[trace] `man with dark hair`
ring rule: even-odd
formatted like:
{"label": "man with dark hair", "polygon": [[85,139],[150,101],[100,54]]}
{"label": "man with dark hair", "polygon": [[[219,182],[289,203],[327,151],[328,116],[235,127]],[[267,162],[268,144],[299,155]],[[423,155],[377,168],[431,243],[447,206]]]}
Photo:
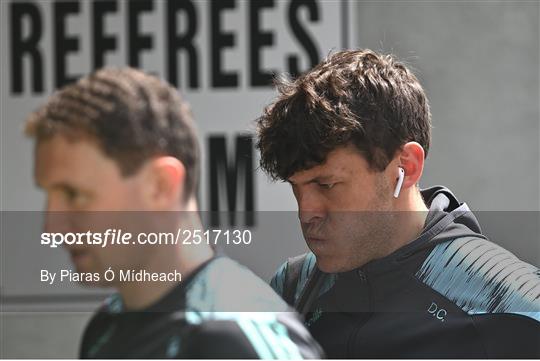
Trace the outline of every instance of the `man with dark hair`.
{"label": "man with dark hair", "polygon": [[279,95],[258,120],[258,147],[261,153],[261,166],[273,179],[289,182],[298,204],[299,219],[304,237],[311,252],[291,259],[281,267],[271,282],[274,289],[306,316],[306,324],[330,358],[417,358],[540,357],[540,272],[537,268],[520,260],[482,235],[478,222],[466,204],[459,202],[449,189],[438,186],[420,191],[418,185],[430,145],[431,117],[427,98],[417,78],[395,57],[367,50],[337,52],[294,81],[283,79],[277,83]]}
{"label": "man with dark hair", "polygon": [[134,236],[126,242],[94,243],[85,238],[66,246],[77,273],[86,283],[117,288],[118,293],[107,300],[85,329],[80,352],[81,358],[288,358],[321,357],[320,348],[304,328],[296,314],[266,284],[245,268],[225,257],[216,255],[208,242],[196,242],[195,236],[186,243],[185,230],[194,233],[203,231],[196,201],[200,156],[196,135],[187,105],[170,85],[154,77],[130,68],[106,68],[93,73],[62,89],[28,119],[27,132],[36,139],[35,179],[47,196],[46,230],[61,234],[100,234],[104,237],[128,231],[133,235],[164,234],[176,234],[182,230],[182,242],[158,243],[142,242]]}

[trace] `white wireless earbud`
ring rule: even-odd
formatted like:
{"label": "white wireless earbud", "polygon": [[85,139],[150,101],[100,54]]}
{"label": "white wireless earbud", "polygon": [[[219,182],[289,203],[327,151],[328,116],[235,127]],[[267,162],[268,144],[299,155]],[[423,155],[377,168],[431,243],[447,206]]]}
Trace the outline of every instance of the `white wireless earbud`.
{"label": "white wireless earbud", "polygon": [[404,168],[398,167],[398,173],[399,171],[398,179],[395,190],[393,196],[396,198],[398,198],[400,193],[404,178],[405,174]]}

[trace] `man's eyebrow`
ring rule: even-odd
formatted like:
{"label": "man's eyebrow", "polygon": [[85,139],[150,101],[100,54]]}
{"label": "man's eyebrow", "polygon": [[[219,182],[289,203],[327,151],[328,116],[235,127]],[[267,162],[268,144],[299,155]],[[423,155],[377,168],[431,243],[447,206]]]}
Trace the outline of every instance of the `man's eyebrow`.
{"label": "man's eyebrow", "polygon": [[63,181],[55,182],[46,185],[46,186],[42,184],[38,181],[36,181],[36,186],[41,189],[46,189],[44,188],[51,189],[70,190],[74,190],[77,188],[73,185]]}
{"label": "man's eyebrow", "polygon": [[333,175],[328,175],[324,176],[319,176],[314,178],[307,183],[322,183],[330,181],[334,179],[336,177]]}
{"label": "man's eyebrow", "polygon": [[[304,182],[300,182],[303,184],[318,183],[322,183],[331,181],[335,179],[336,177],[333,175],[325,175],[323,176],[318,176]],[[289,179],[285,180],[292,185],[294,185],[298,183],[296,183]]]}
{"label": "man's eyebrow", "polygon": [[74,190],[77,188],[73,185],[65,182],[59,182],[51,185],[52,188],[56,188],[66,190]]}

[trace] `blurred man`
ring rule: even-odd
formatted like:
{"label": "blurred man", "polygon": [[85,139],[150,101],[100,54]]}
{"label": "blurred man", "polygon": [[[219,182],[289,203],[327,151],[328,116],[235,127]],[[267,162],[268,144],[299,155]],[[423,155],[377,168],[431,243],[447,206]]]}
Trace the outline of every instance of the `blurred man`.
{"label": "blurred man", "polygon": [[478,222],[465,203],[461,203],[447,188],[441,186],[420,190],[418,186],[430,144],[431,116],[427,98],[416,77],[395,58],[368,50],[337,52],[294,81],[284,79],[278,82],[279,96],[266,110],[258,121],[258,146],[261,152],[261,166],[272,178],[289,182],[297,202],[299,218],[304,237],[311,252],[291,259],[281,267],[271,283],[274,289],[306,316],[306,324],[330,358],[413,358],[540,357],[540,274],[537,268],[520,260],[482,235]]}
{"label": "blurred man", "polygon": [[112,286],[118,290],[94,316],[85,331],[79,356],[86,358],[290,358],[320,357],[320,350],[294,313],[287,312],[287,305],[266,285],[253,274],[228,258],[216,256],[209,242],[196,242],[183,232],[180,243],[151,245],[133,238],[124,243],[111,244],[119,231],[143,234],[152,232],[202,231],[196,200],[200,158],[198,142],[187,105],[172,87],[154,77],[130,68],[106,68],[85,77],[54,94],[43,107],[31,115],[27,123],[27,132],[36,139],[35,179],[47,196],[47,231],[61,233],[83,234],[88,231],[109,237],[109,246],[91,245],[88,239],[66,246],[80,279],[95,285]]}

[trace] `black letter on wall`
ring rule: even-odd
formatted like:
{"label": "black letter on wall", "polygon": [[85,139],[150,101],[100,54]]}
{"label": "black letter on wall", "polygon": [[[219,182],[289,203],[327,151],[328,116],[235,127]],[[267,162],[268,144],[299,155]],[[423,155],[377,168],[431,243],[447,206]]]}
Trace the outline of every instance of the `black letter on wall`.
{"label": "black letter on wall", "polygon": [[[23,85],[24,81],[23,74],[23,63],[24,55],[28,54],[31,60],[32,76],[32,91],[35,93],[40,93],[44,91],[43,78],[44,73],[42,56],[38,49],[38,45],[42,34],[42,22],[39,10],[36,4],[28,3],[23,3],[11,2],[10,7],[11,31],[11,65],[13,69],[11,73],[11,92],[15,94],[21,94],[23,91]],[[23,20],[25,16],[28,16],[30,32],[26,39],[23,39]]]}
{"label": "black letter on wall", "polygon": [[58,1],[54,3],[54,38],[55,60],[55,87],[59,88],[67,84],[76,80],[78,76],[69,77],[67,74],[67,70],[66,57],[69,52],[75,52],[79,50],[79,40],[75,37],[70,37],[66,36],[66,19],[69,14],[75,14],[79,13],[80,4],[76,1]]}
{"label": "black letter on wall", "polygon": [[211,50],[210,54],[211,62],[212,86],[216,88],[231,87],[238,87],[238,74],[235,72],[226,72],[222,71],[221,57],[223,48],[234,46],[234,35],[230,33],[221,32],[221,22],[220,16],[223,9],[228,9],[235,8],[235,0],[220,0],[218,1],[211,1],[210,7],[211,15]]}
{"label": "black letter on wall", "polygon": [[104,31],[104,15],[107,13],[113,13],[117,12],[117,1],[112,1],[94,0],[92,9],[93,13],[92,17],[93,21],[93,69],[95,70],[104,66],[105,64],[105,53],[112,50],[115,50],[117,46],[116,38],[113,36],[105,36]]}
{"label": "black letter on wall", "polygon": [[248,35],[250,40],[249,47],[250,57],[249,62],[250,66],[251,84],[253,86],[271,86],[273,74],[277,72],[273,70],[268,72],[261,70],[260,57],[260,49],[264,46],[273,46],[273,32],[260,32],[260,9],[270,7],[274,7],[274,1],[272,0],[249,1],[249,28]]}
{"label": "black letter on wall", "polygon": [[[167,25],[166,30],[168,55],[167,59],[168,79],[170,83],[179,88],[177,60],[177,53],[179,49],[184,49],[187,53],[189,60],[188,72],[189,76],[189,86],[192,90],[198,87],[198,58],[196,50],[193,44],[193,39],[197,31],[197,16],[194,5],[191,0],[177,1],[179,0],[169,0],[167,8]],[[185,34],[177,34],[177,14],[179,10],[185,11],[187,20],[188,20]]]}
{"label": "black letter on wall", "polygon": [[[309,12],[309,18],[312,22],[320,20],[319,14],[319,10],[317,2],[313,0],[292,0],[288,12],[291,29],[298,41],[304,48],[310,58],[311,64],[310,68],[315,66],[319,61],[318,51],[315,44],[314,40],[310,38],[305,28],[303,28],[298,18],[298,13],[301,7],[306,7]],[[288,59],[289,69],[289,73],[294,77],[295,77],[301,74],[299,67],[297,56],[290,55]]]}
{"label": "black letter on wall", "polygon": [[225,136],[211,136],[209,139],[209,176],[210,204],[211,218],[210,222],[212,226],[219,226],[221,222],[219,218],[220,204],[220,184],[225,186],[226,191],[227,207],[230,225],[236,225],[235,214],[237,210],[237,198],[243,193],[244,205],[244,209],[246,216],[245,222],[246,226],[252,226],[255,224],[254,213],[254,183],[253,152],[252,137],[248,135],[241,135],[236,138],[235,162],[231,165],[228,160]]}
{"label": "black letter on wall", "polygon": [[148,49],[152,49],[152,37],[146,33],[146,35],[139,33],[139,15],[144,12],[148,12],[153,11],[154,6],[153,1],[145,0],[131,0],[127,2],[128,4],[128,52],[129,50],[128,61],[129,65],[133,67],[140,67],[140,62],[139,55],[142,50]]}

